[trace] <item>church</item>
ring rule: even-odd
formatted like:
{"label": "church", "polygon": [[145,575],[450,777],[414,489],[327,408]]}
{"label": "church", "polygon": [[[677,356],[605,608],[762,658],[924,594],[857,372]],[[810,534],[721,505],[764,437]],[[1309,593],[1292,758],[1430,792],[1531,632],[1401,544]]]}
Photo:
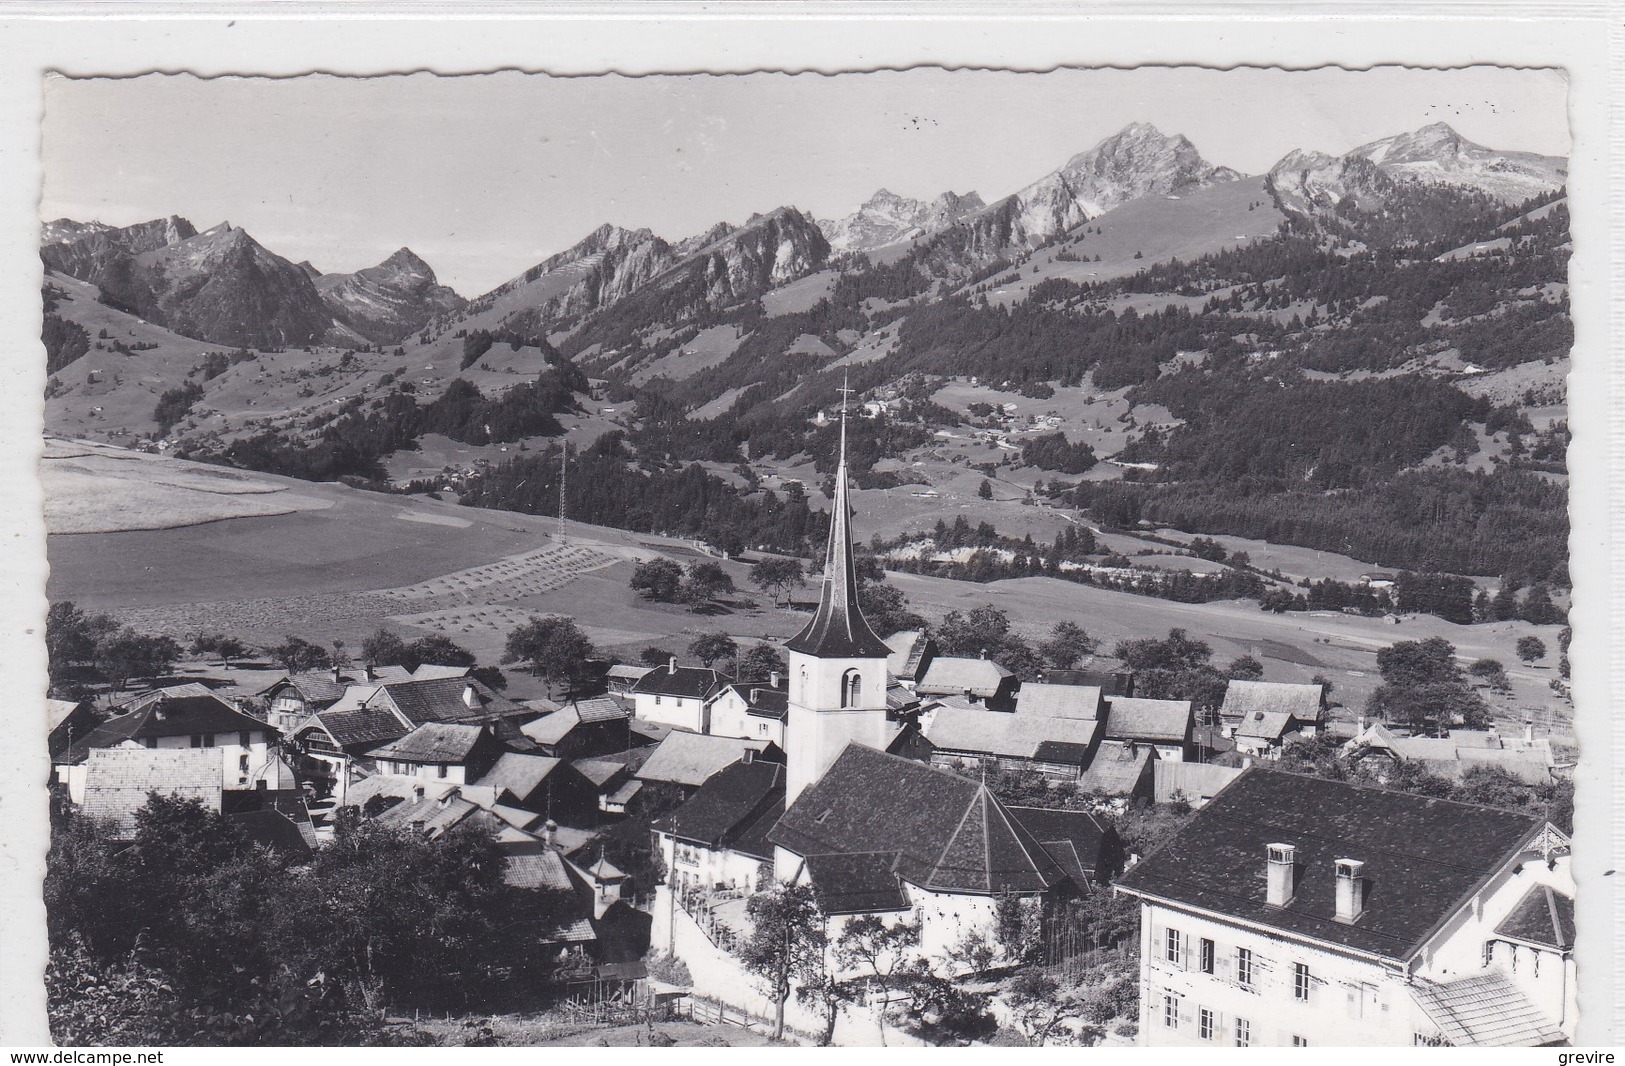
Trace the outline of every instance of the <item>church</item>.
{"label": "church", "polygon": [[[1074,897],[1110,874],[1113,840],[1088,813],[1008,808],[983,783],[945,770],[885,753],[899,726],[888,714],[888,658],[893,652],[870,627],[860,608],[853,553],[843,414],[840,455],[819,605],[809,623],[786,644],[789,658],[782,813],[766,832],[773,876],[783,883],[811,883],[820,907],[835,923],[847,916],[878,914],[890,921],[920,921],[922,954],[940,958],[967,941],[997,945],[999,902],[1014,897],[1033,910],[1045,901]],[[697,847],[729,848],[720,840],[662,833],[664,850],[695,856]],[[728,783],[717,780],[688,801],[714,812]],[[752,861],[765,850],[760,830],[750,834]],[[738,825],[752,817],[739,800]],[[752,794],[748,805],[760,812],[763,798]]]}

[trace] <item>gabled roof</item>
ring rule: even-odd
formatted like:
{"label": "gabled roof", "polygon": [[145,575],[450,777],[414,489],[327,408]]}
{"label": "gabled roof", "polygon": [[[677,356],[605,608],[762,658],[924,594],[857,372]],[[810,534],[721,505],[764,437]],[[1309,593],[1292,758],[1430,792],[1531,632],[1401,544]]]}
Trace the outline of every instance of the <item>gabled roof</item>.
{"label": "gabled roof", "polygon": [[[1444,921],[1457,912],[1486,879],[1515,860],[1545,823],[1527,814],[1256,768],[1243,773],[1199,811],[1174,836],[1128,872],[1118,884],[1129,891],[1402,962],[1412,957]],[[1346,858],[1362,861],[1368,890],[1365,911],[1356,923],[1338,922],[1335,917],[1335,860]],[[1297,847],[1296,893],[1285,907],[1270,907],[1265,900],[1267,847],[1279,843]]]}
{"label": "gabled roof", "polygon": [[752,822],[765,806],[783,798],[785,790],[785,767],[775,763],[753,761],[749,763],[735,762],[712,775],[688,801],[655,823],[654,829],[715,848],[726,845]]}
{"label": "gabled roof", "polygon": [[1541,1046],[1565,1042],[1564,1035],[1527,996],[1504,974],[1497,970],[1485,970],[1445,984],[1419,979],[1410,986],[1413,998],[1453,1047],[1486,1047]]}
{"label": "gabled roof", "polygon": [[421,821],[421,832],[433,839],[466,821],[486,825],[494,829],[502,826],[502,821],[475,803],[457,794],[447,794],[437,797],[427,795],[421,800],[409,799],[379,814],[375,820],[379,825],[416,830]]}
{"label": "gabled roof", "polygon": [[1236,737],[1271,741],[1280,740],[1285,733],[1299,725],[1302,721],[1290,712],[1253,710],[1246,713],[1236,724]]}
{"label": "gabled roof", "polygon": [[[430,680],[466,677],[471,671],[471,667],[422,663],[418,665],[408,676],[413,680]],[[383,672],[391,668],[383,667],[374,672],[389,681],[394,679]]]}
{"label": "gabled roof", "polygon": [[806,856],[806,871],[819,908],[824,914],[833,915],[895,912],[909,909],[908,897],[897,874],[892,870],[897,853],[842,853]]}
{"label": "gabled roof", "polygon": [[571,764],[579,773],[600,789],[628,770],[623,763],[598,759],[576,759]]}
{"label": "gabled roof", "polygon": [[112,747],[130,741],[213,733],[222,735],[256,731],[271,732],[270,726],[237,710],[230,704],[205,690],[200,694],[175,694],[189,685],[147,694],[134,702],[135,708],[107,721],[87,734],[71,748],[66,758],[71,762],[82,762],[89,750]]}
{"label": "gabled roof", "polygon": [[334,678],[335,671],[328,669],[287,675],[256,694],[266,695],[285,685],[292,686],[306,701],[316,704],[331,704],[341,698],[349,685],[411,679],[412,674],[403,667],[391,665],[373,668],[370,674],[366,668],[337,670],[338,680]]}
{"label": "gabled roof", "polygon": [[364,750],[368,747],[404,736],[413,726],[386,703],[382,705],[341,709],[332,708],[317,712],[295,731],[302,731],[310,724],[319,725],[340,748]]}
{"label": "gabled roof", "polygon": [[1078,791],[1114,795],[1131,794],[1144,778],[1148,762],[1158,757],[1154,747],[1148,744],[1132,745],[1121,741],[1106,740],[1101,742],[1093,758],[1077,782]]}
{"label": "gabled roof", "polygon": [[1321,715],[1323,692],[1321,686],[1314,684],[1294,684],[1262,681],[1230,680],[1220,710],[1223,718],[1239,718],[1255,711],[1292,714],[1305,722],[1315,722]]}
{"label": "gabled roof", "polygon": [[568,892],[574,890],[575,886],[565,861],[556,850],[536,840],[533,844],[521,843],[502,849],[507,860],[504,870],[504,882],[514,887]]}
{"label": "gabled roof", "polygon": [[1105,839],[1105,830],[1089,812],[1015,806],[1007,808],[1080,887],[1095,878],[1097,865]]}
{"label": "gabled roof", "polygon": [[747,751],[761,754],[774,746],[767,740],[725,737],[674,731],[664,738],[635,775],[643,781],[669,782],[687,787],[698,787],[724,768],[742,759]]}
{"label": "gabled roof", "polygon": [[1069,669],[1050,669],[1040,675],[1043,682],[1056,685],[1098,687],[1108,697],[1132,695],[1134,676],[1132,672],[1124,670],[1112,672]]}
{"label": "gabled roof", "polygon": [[314,849],[314,830],[307,834],[308,816],[304,828],[297,821],[275,808],[262,808],[231,813],[227,817],[241,829],[252,843],[270,848],[297,859],[309,856]]}
{"label": "gabled roof", "polygon": [[615,699],[607,697],[599,697],[582,700],[573,701],[564,708],[573,710],[581,722],[590,723],[625,720],[632,717],[632,710]]}
{"label": "gabled roof", "polygon": [[651,672],[652,666],[617,663],[610,666],[606,673],[606,677],[612,680],[623,680],[634,681]]}
{"label": "gabled roof", "polygon": [[940,656],[932,659],[915,690],[922,695],[944,695],[968,693],[984,699],[995,696],[1007,679],[1014,676],[1011,671],[988,659]]}
{"label": "gabled roof", "polygon": [[1496,935],[1559,951],[1567,951],[1573,948],[1575,941],[1574,900],[1548,885],[1536,885],[1531,887],[1508,915],[1495,929]]}
{"label": "gabled roof", "polygon": [[[471,677],[451,676],[351,685],[329,711],[344,711],[359,708],[393,708],[405,720],[415,726],[428,722],[480,721],[528,713],[526,708],[494,692],[477,679]],[[472,707],[464,697],[472,689]]]}
{"label": "gabled roof", "polygon": [[728,685],[713,696],[713,701],[729,693],[735,693],[745,705],[746,714],[782,721],[788,715],[788,682],[786,678],[780,677],[778,686],[774,686],[770,680],[762,681],[734,682]]}
{"label": "gabled roof", "polygon": [[1170,743],[1184,743],[1191,734],[1194,720],[1190,701],[1113,697],[1108,701],[1109,707],[1106,724],[1106,737],[1116,739]]}
{"label": "gabled roof", "polygon": [[163,688],[147,690],[132,697],[117,705],[117,709],[122,713],[138,710],[150,705],[153,701],[168,699],[172,700],[188,697],[213,695],[213,690],[197,682],[188,682]]}
{"label": "gabled roof", "polygon": [[935,712],[925,736],[937,750],[972,752],[1015,758],[1035,759],[1044,744],[1066,744],[1067,750],[1051,748],[1050,754],[1067,756],[1068,760],[1080,763],[1094,741],[1102,723],[1094,719],[1050,718],[993,711],[982,708],[942,707]]}
{"label": "gabled roof", "polygon": [[1102,689],[1097,686],[1028,682],[1024,682],[1017,695],[1016,710],[1017,714],[1054,718],[1099,718],[1104,707]]}
{"label": "gabled roof", "polygon": [[452,765],[463,763],[472,755],[481,739],[489,735],[482,725],[436,722],[426,722],[405,735],[370,751],[367,756],[372,759],[429,764]]}
{"label": "gabled roof", "polygon": [[150,791],[182,799],[197,799],[211,810],[220,811],[223,788],[223,762],[218,749],[193,749],[99,748],[87,752],[83,814],[113,824],[117,836],[126,839],[134,834],[137,812],[146,804]]}
{"label": "gabled roof", "polygon": [[927,653],[932,647],[932,642],[923,632],[916,630],[904,630],[887,637],[884,642],[890,652],[887,663],[888,675],[910,681],[918,680],[922,663]]}
{"label": "gabled roof", "polygon": [[785,645],[789,650],[822,658],[887,658],[891,651],[873,631],[864,617],[859,601],[859,586],[855,568],[850,523],[849,481],[845,453],[845,410],[843,406],[834,498],[831,503],[829,533],[818,607],[809,623]]}
{"label": "gabled roof", "polygon": [[47,731],[53,730],[64,721],[76,710],[82,706],[82,702],[68,701],[47,698],[46,703]]}
{"label": "gabled roof", "polygon": [[959,775],[850,743],[824,774],[801,793],[768,836],[770,841],[802,856],[868,853],[895,853],[894,870],[908,882],[933,891],[983,895],[1042,892],[1063,880],[1066,874],[984,786]]}
{"label": "gabled roof", "polygon": [[478,779],[477,784],[501,792],[506,791],[520,801],[524,801],[537,791],[560,764],[561,760],[544,756],[514,753],[504,753],[483,776]]}
{"label": "gabled roof", "polygon": [[723,683],[721,675],[714,669],[682,666],[655,668],[637,680],[631,687],[631,693],[704,699],[719,689]]}

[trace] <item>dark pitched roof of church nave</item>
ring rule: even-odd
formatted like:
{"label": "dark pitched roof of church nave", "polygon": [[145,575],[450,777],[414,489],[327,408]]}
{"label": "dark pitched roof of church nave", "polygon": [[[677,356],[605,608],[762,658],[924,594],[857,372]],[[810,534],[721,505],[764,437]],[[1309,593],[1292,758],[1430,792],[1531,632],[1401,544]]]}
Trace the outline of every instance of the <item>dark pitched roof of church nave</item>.
{"label": "dark pitched roof of church nave", "polygon": [[771,841],[803,856],[882,854],[895,856],[891,868],[907,882],[928,890],[960,894],[1039,893],[1060,884],[1068,875],[985,785],[959,775],[850,743],[823,776],[800,794],[768,836]]}

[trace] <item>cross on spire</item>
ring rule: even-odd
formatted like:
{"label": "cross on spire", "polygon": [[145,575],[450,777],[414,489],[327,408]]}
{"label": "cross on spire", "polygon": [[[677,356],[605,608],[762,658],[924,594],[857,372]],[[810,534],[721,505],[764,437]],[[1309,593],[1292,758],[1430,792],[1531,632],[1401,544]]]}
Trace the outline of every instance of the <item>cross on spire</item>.
{"label": "cross on spire", "polygon": [[837,391],[842,394],[840,413],[840,445],[838,467],[842,473],[838,476],[844,476],[846,441],[846,424],[849,395],[855,391],[848,386],[849,377],[843,373],[843,384]]}

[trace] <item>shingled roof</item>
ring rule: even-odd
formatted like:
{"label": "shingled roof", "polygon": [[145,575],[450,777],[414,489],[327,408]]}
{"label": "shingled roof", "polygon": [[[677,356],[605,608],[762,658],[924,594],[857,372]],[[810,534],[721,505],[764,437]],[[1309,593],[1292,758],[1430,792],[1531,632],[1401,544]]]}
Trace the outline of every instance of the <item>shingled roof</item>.
{"label": "shingled roof", "polygon": [[893,866],[896,853],[845,853],[806,856],[806,872],[820,910],[826,915],[881,913],[909,910],[908,897]]}
{"label": "shingled roof", "polygon": [[635,774],[640,780],[666,782],[688,787],[698,787],[719,771],[745,757],[747,752],[762,753],[773,747],[769,741],[743,738],[733,738],[674,731],[666,736]]}
{"label": "shingled roof", "polygon": [[1496,970],[1486,970],[1446,983],[1418,980],[1410,986],[1413,998],[1453,1047],[1536,1047],[1566,1042],[1563,1033],[1553,1025],[1522,989],[1513,984],[1506,975]]}
{"label": "shingled roof", "polygon": [[496,693],[475,678],[456,676],[443,677],[438,676],[411,680],[351,685],[327,713],[362,708],[392,708],[414,726],[429,722],[481,721],[532,713],[525,707]]}
{"label": "shingled roof", "polygon": [[1307,724],[1317,721],[1321,715],[1323,691],[1319,684],[1300,684],[1247,680],[1229,680],[1220,712],[1221,718],[1237,719],[1256,711],[1291,714]]}
{"label": "shingled roof", "polygon": [[87,752],[85,788],[82,810],[86,816],[111,823],[116,836],[126,839],[134,835],[136,813],[146,804],[150,792],[181,799],[195,799],[211,810],[220,811],[223,788],[223,763],[218,749],[192,749],[100,748]]}
{"label": "shingled roof", "polygon": [[1169,743],[1183,743],[1190,737],[1193,727],[1192,705],[1190,701],[1119,697],[1114,697],[1110,699],[1106,727],[1106,736],[1116,739]]}
{"label": "shingled roof", "polygon": [[410,679],[413,675],[403,667],[394,665],[373,668],[326,670],[311,671],[287,675],[257,694],[266,695],[285,685],[293,687],[309,703],[320,705],[334,703],[342,697],[349,685],[372,683],[383,681],[402,681]]}
{"label": "shingled roof", "polygon": [[956,774],[850,743],[824,774],[800,794],[768,836],[770,841],[802,856],[871,853],[896,855],[893,868],[906,881],[932,891],[986,895],[1003,892],[1040,893],[1063,881],[1067,875],[985,786]]}
{"label": "shingled roof", "polygon": [[[1412,957],[1439,926],[1490,876],[1514,860],[1546,823],[1525,814],[1276,771],[1247,770],[1193,816],[1189,823],[1119,880],[1119,886],[1136,895],[1197,908],[1242,921],[1403,962]],[[1335,917],[1335,860],[1346,858],[1362,860],[1368,888],[1367,905],[1358,923],[1338,922]],[[1284,907],[1270,907],[1265,900],[1267,846],[1280,842],[1297,848],[1297,876],[1293,898]]]}
{"label": "shingled roof", "polygon": [[506,791],[520,801],[524,801],[536,792],[561,763],[559,759],[543,756],[510,752],[503,754],[477,782],[479,786],[490,787],[499,792]]}
{"label": "shingled roof", "polygon": [[931,640],[923,632],[916,630],[904,630],[887,637],[884,641],[889,650],[887,668],[889,676],[917,682],[925,658],[933,646]]}
{"label": "shingled roof", "polygon": [[932,660],[916,686],[916,691],[922,695],[945,695],[967,693],[985,699],[997,695],[1005,680],[1014,676],[1011,671],[991,660],[966,657],[937,657]]}
{"label": "shingled roof", "polygon": [[1495,929],[1496,935],[1559,951],[1567,951],[1573,948],[1575,941],[1574,900],[1547,885],[1536,885],[1531,887],[1508,915]]}
{"label": "shingled roof", "polygon": [[333,709],[317,712],[295,731],[300,733],[310,724],[318,725],[327,732],[338,747],[347,751],[363,751],[374,745],[402,737],[414,727],[391,707],[386,704],[374,707],[352,707],[345,709]]}
{"label": "shingled roof", "polygon": [[775,763],[753,761],[749,763],[736,762],[715,773],[688,801],[655,823],[655,829],[714,848],[730,843],[755,821],[764,808],[777,801],[781,803],[785,792],[785,767]]}
{"label": "shingled roof", "polygon": [[[180,686],[147,694],[132,703],[136,708],[107,721],[87,734],[70,749],[66,757],[69,762],[82,762],[91,749],[115,747],[128,741],[205,734],[234,735],[241,732],[273,732],[266,723],[242,713],[230,704],[199,686]],[[201,694],[192,694],[192,688],[198,689]]]}
{"label": "shingled roof", "polygon": [[1099,686],[1027,682],[1023,682],[1017,697],[1016,714],[1053,718],[1099,718],[1104,707],[1102,690]]}
{"label": "shingled roof", "polygon": [[980,753],[1013,758],[1038,759],[1042,748],[1046,754],[1082,764],[1102,724],[1096,719],[1056,718],[1008,713],[977,708],[942,707],[936,711],[926,732],[927,738],[937,750]]}
{"label": "shingled roof", "polygon": [[372,750],[369,754],[371,759],[430,764],[459,765],[468,758],[487,731],[483,726],[471,724],[436,722],[426,722],[404,736]]}

